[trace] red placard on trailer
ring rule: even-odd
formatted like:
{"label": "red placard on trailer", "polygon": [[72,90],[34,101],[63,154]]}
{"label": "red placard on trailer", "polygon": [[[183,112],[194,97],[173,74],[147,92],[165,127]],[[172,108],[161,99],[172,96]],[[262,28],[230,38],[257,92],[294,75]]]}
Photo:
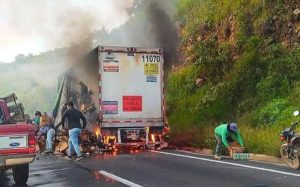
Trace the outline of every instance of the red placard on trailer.
{"label": "red placard on trailer", "polygon": [[142,112],[142,96],[123,96],[123,111],[126,112]]}

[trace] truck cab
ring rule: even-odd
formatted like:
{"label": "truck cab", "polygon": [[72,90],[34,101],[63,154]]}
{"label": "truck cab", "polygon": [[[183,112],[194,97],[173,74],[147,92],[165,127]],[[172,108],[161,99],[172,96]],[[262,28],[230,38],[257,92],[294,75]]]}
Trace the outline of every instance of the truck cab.
{"label": "truck cab", "polygon": [[[29,163],[33,162],[36,156],[35,143],[35,132],[33,126],[25,123],[25,114],[24,116],[22,105],[16,103],[16,96],[13,94],[9,96],[4,98],[0,98],[0,172],[4,172],[9,169],[12,169],[13,173],[13,177],[16,184],[26,184],[28,179],[29,171]],[[12,106],[7,104],[12,101],[15,103]]]}

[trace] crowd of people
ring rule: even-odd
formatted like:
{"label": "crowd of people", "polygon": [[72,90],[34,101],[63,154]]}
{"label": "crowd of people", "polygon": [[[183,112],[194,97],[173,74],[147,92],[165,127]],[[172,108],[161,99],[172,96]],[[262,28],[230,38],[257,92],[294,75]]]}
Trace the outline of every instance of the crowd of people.
{"label": "crowd of people", "polygon": [[[53,153],[53,141],[55,137],[58,127],[62,125],[62,129],[67,130],[69,138],[68,143],[67,159],[72,161],[74,153],[76,154],[75,160],[80,161],[83,157],[80,149],[79,138],[81,131],[86,128],[87,120],[85,116],[78,110],[74,107],[74,103],[70,101],[70,102],[64,104],[61,111],[62,118],[56,127],[54,124],[54,120],[52,114],[44,112],[43,115],[40,111],[36,111],[34,119],[32,121],[36,128],[37,140],[39,140],[42,136],[46,141],[45,149],[44,153]],[[238,128],[236,123],[225,123],[227,124],[222,124],[216,127],[214,131],[216,140],[215,159],[220,160],[221,158],[221,152],[222,144],[227,148],[229,152],[232,152],[232,147],[229,145],[236,140],[243,149],[244,143],[239,132],[238,133]],[[67,119],[67,125],[65,124]]]}
{"label": "crowd of people", "polygon": [[[68,130],[69,137],[68,146],[67,158],[72,161],[74,150],[76,155],[76,161],[83,159],[80,149],[79,140],[79,136],[82,130],[86,128],[86,119],[84,115],[79,110],[75,109],[73,102],[69,102],[64,105],[62,112],[62,117],[60,122],[55,127],[54,123],[54,119],[51,113],[44,112],[43,115],[40,111],[36,111],[34,119],[32,120],[32,124],[36,127],[36,131],[37,139],[38,140],[42,137],[46,139],[45,151],[42,153],[53,153],[53,141],[55,137],[56,131],[60,125],[63,129]],[[66,120],[69,122],[65,125]],[[80,121],[82,121],[82,127]]]}

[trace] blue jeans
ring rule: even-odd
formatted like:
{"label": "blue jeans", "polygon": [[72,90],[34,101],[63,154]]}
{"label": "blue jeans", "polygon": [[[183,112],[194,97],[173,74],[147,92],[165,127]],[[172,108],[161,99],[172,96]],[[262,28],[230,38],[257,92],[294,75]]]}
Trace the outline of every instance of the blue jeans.
{"label": "blue jeans", "polygon": [[46,148],[47,150],[51,150],[52,152],[52,142],[54,138],[55,134],[55,130],[51,128],[52,129],[49,129],[47,133]]}
{"label": "blue jeans", "polygon": [[74,129],[69,130],[69,138],[68,147],[69,145],[68,150],[68,156],[70,156],[71,158],[73,150],[75,150],[75,151],[77,155],[77,156],[81,156],[81,152],[80,150],[79,143],[78,139],[81,132],[81,129],[77,128],[72,128]]}

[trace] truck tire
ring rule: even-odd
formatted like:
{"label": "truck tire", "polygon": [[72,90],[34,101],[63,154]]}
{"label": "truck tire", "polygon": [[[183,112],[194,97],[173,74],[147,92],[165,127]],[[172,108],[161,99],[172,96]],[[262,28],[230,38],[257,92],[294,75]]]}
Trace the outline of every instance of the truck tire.
{"label": "truck tire", "polygon": [[28,179],[29,173],[29,164],[26,164],[22,165],[18,165],[12,168],[13,172],[13,178],[16,184],[18,185],[22,185],[26,184]]}

